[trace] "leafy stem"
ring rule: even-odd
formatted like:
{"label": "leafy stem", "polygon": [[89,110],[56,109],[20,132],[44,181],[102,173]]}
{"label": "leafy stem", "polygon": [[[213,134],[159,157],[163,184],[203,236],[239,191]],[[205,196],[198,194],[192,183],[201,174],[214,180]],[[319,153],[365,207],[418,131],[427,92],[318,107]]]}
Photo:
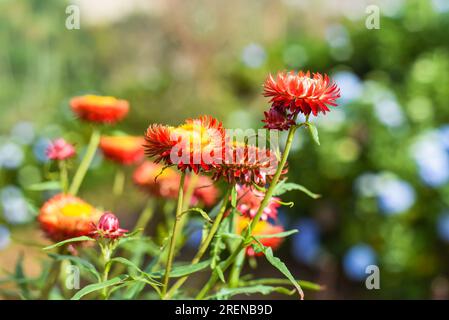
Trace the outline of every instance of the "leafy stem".
{"label": "leafy stem", "polygon": [[185,178],[185,172],[182,172],[180,180],[180,183],[178,191],[178,198],[176,212],[176,216],[174,221],[172,235],[170,241],[168,256],[165,273],[163,279],[162,296],[166,296],[165,295],[167,291],[170,274],[174,258],[175,247],[176,245],[176,240],[181,230],[179,222],[182,212],[183,208],[184,184]]}

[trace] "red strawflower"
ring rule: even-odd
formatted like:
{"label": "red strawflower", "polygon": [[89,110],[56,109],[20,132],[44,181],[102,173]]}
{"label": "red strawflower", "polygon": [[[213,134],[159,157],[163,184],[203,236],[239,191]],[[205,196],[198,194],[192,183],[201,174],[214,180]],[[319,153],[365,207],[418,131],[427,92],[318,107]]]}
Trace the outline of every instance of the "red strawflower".
{"label": "red strawflower", "polygon": [[[136,185],[140,187],[143,191],[147,192],[151,195],[158,197],[176,199],[178,194],[180,179],[180,173],[169,167],[164,169],[164,168],[161,164],[157,164],[149,161],[145,161],[135,169],[133,176],[133,179]],[[198,176],[198,178],[193,194],[192,193],[191,205],[197,205],[199,202],[207,206],[212,206],[216,202],[218,195],[218,190],[211,179],[205,176]],[[185,179],[184,189],[186,190],[191,182],[191,178],[188,174]]]}
{"label": "red strawflower", "polygon": [[119,224],[119,219],[112,213],[106,212],[101,216],[97,225],[95,225],[95,230],[91,232],[91,235],[95,237],[105,238],[112,239],[116,239],[121,237],[125,235],[128,230],[122,229]]}
{"label": "red strawflower", "polygon": [[50,239],[57,242],[79,236],[88,235],[91,233],[93,223],[97,222],[101,215],[101,212],[79,198],[69,195],[59,194],[47,201],[41,208],[38,216],[38,220],[42,229]]}
{"label": "red strawflower", "polygon": [[316,116],[320,112],[324,114],[329,110],[328,106],[337,106],[336,101],[340,96],[340,90],[336,84],[330,81],[329,77],[325,74],[315,73],[311,76],[309,71],[305,73],[301,71],[297,73],[292,72],[279,72],[275,78],[271,75],[267,78],[264,84],[264,96],[271,97],[270,102],[275,106],[283,110],[287,110],[294,115],[301,113],[308,115],[311,113]]}
{"label": "red strawflower", "polygon": [[[247,186],[243,186],[237,185],[237,194],[238,198],[237,209],[242,215],[252,219],[254,218],[258,210],[265,195],[264,193],[256,189]],[[272,197],[267,205],[263,211],[261,219],[265,221],[269,218],[275,220],[277,220],[278,207],[280,207],[279,201],[280,199],[276,197]]]}
{"label": "red strawflower", "polygon": [[49,159],[52,160],[65,160],[74,156],[76,152],[75,153],[75,149],[73,145],[66,142],[63,138],[59,138],[50,143],[46,150],[46,154]]}
{"label": "red strawflower", "polygon": [[143,150],[144,139],[141,137],[127,136],[102,136],[100,142],[100,148],[106,158],[117,163],[125,165],[129,165],[137,163],[141,161],[144,157],[144,148]]}
{"label": "red strawflower", "polygon": [[210,116],[202,116],[197,119],[187,119],[184,124],[176,127],[157,125],[151,125],[147,130],[145,137],[146,142],[145,147],[146,153],[149,157],[154,158],[155,163],[163,162],[167,165],[176,165],[181,171],[190,170],[197,173],[201,170],[208,172],[220,162],[220,160],[225,133],[221,122]]}
{"label": "red strawflower", "polygon": [[[273,225],[266,221],[260,220],[256,225],[253,230],[252,235],[255,236],[268,235],[280,233],[284,231],[284,228],[280,225]],[[274,250],[278,248],[281,244],[284,238],[276,237],[272,238],[259,238],[258,240],[266,247],[270,247]],[[251,219],[246,217],[238,216],[237,224],[236,225],[238,234],[241,234],[244,229],[251,223]],[[256,253],[252,246],[247,246],[246,252],[248,256],[259,256],[264,254],[260,252]]]}
{"label": "red strawflower", "polygon": [[106,96],[87,95],[71,98],[70,105],[74,113],[82,119],[89,122],[113,124],[123,119],[129,111],[129,105],[128,101],[115,98],[116,97]]}
{"label": "red strawflower", "polygon": [[[257,184],[255,185],[263,186],[272,179],[278,167],[279,161],[274,152],[268,149],[258,147],[241,143],[231,142],[232,143],[227,143],[223,149],[223,160],[221,165],[215,167],[213,171],[213,179],[216,180],[223,179],[229,183],[235,184],[248,185]],[[287,172],[286,168],[283,169],[283,175]]]}

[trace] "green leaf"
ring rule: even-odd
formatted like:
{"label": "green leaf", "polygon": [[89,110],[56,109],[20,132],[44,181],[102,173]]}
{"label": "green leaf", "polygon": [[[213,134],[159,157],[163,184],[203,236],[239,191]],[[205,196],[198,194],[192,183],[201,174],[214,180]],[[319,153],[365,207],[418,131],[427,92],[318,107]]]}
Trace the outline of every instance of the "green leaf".
{"label": "green leaf", "polygon": [[48,246],[42,249],[44,250],[48,250],[56,248],[64,245],[69,243],[87,241],[94,241],[96,240],[92,238],[87,236],[79,236],[81,237],[77,237],[65,240],[49,246]]}
{"label": "green leaf", "polygon": [[218,299],[229,298],[236,295],[243,294],[253,294],[257,293],[265,295],[272,294],[270,293],[276,292],[291,295],[292,291],[282,287],[277,287],[262,285],[256,285],[254,286],[243,287],[233,288],[224,288],[218,291],[215,295],[208,297],[208,299]]}
{"label": "green leaf", "polygon": [[38,183],[27,186],[26,189],[33,191],[39,191],[56,190],[60,190],[62,189],[61,185],[59,181],[48,181],[46,182]]}
{"label": "green leaf", "polygon": [[[287,285],[291,284],[290,280],[286,279],[272,278],[262,278],[260,279],[244,281],[241,281],[242,286],[268,285]],[[323,289],[323,286],[320,285],[309,281],[299,280],[297,278],[296,282],[301,286],[301,288],[315,291],[319,291]]]}
{"label": "green leaf", "polygon": [[[24,256],[24,252],[21,252],[16,263],[15,270],[14,278],[17,279],[26,279],[26,278],[23,267]],[[26,299],[30,299],[30,293],[29,289],[28,284],[27,282],[18,282],[19,287],[21,291],[21,295]]]}
{"label": "green leaf", "polygon": [[214,270],[216,271],[218,275],[220,280],[224,283],[226,283],[226,281],[222,270],[220,266],[218,265],[217,265]]}
{"label": "green leaf", "polygon": [[237,192],[236,185],[234,185],[231,192],[231,205],[234,209],[236,207],[237,203]]}
{"label": "green leaf", "polygon": [[253,237],[257,239],[270,238],[284,238],[289,236],[298,232],[298,230],[296,229],[292,229],[294,230],[291,230],[279,233],[263,235],[259,235]]}
{"label": "green leaf", "polygon": [[294,205],[294,202],[290,201],[291,202],[284,202],[279,200],[275,200],[275,202],[281,205],[290,207],[291,209]]}
{"label": "green leaf", "polygon": [[71,299],[72,300],[79,300],[86,295],[96,291],[101,290],[107,287],[114,286],[120,284],[122,284],[129,277],[126,275],[120,275],[104,282],[89,285],[78,291]]}
{"label": "green leaf", "polygon": [[[170,277],[172,278],[181,277],[203,270],[209,266],[211,262],[211,260],[210,259],[198,263],[196,264],[189,264],[181,266],[174,267],[170,273]],[[162,277],[165,273],[165,269],[149,274],[153,277]]]}
{"label": "green leaf", "polygon": [[99,282],[101,279],[101,277],[95,266],[88,261],[83,259],[79,257],[68,255],[62,255],[50,253],[49,255],[50,257],[59,261],[67,260],[72,262],[81,267],[93,275]]}
{"label": "green leaf", "polygon": [[273,252],[271,247],[264,247],[263,250],[265,256],[270,263],[275,267],[290,280],[290,281],[295,287],[299,294],[301,298],[301,301],[304,297],[304,294],[302,290],[300,285],[298,284],[296,280],[290,272],[285,264],[278,258],[273,255]]}
{"label": "green leaf", "polygon": [[317,145],[320,145],[319,137],[317,128],[316,127],[316,126],[311,123],[308,122],[307,125],[309,132],[312,138]]}
{"label": "green leaf", "polygon": [[190,212],[196,212],[201,214],[201,215],[207,222],[212,223],[213,223],[213,221],[203,209],[199,208],[191,208],[181,213],[181,216]]}
{"label": "green leaf", "polygon": [[273,193],[273,196],[279,196],[289,191],[297,190],[302,192],[314,199],[320,198],[322,196],[321,195],[313,193],[305,187],[299,184],[286,182],[286,180],[283,180],[277,184],[275,189]]}

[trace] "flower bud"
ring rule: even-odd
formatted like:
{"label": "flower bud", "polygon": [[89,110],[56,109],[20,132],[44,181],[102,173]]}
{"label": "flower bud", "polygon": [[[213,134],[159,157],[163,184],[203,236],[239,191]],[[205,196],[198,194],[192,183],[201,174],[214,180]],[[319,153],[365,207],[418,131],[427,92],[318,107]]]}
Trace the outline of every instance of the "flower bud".
{"label": "flower bud", "polygon": [[128,230],[122,229],[120,227],[118,218],[113,214],[109,212],[105,212],[100,218],[96,229],[93,233],[94,236],[115,239],[122,237]]}
{"label": "flower bud", "polygon": [[75,149],[73,145],[71,144],[66,142],[63,138],[59,138],[52,142],[51,142],[49,146],[47,147],[46,152],[47,157],[51,160],[65,160],[74,156],[75,154]]}

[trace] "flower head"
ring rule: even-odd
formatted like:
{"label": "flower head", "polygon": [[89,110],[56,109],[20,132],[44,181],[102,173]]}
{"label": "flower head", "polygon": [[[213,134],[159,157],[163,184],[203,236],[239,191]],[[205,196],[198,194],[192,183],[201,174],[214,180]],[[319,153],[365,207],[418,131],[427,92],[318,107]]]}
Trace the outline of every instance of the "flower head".
{"label": "flower head", "polygon": [[[257,190],[247,186],[237,186],[237,198],[238,196],[237,210],[244,216],[250,218],[254,218],[258,210],[265,195],[263,192]],[[261,219],[265,221],[269,219],[277,220],[278,207],[280,206],[279,201],[280,199],[276,197],[272,197],[267,205],[263,211]]]}
{"label": "flower head", "polygon": [[144,151],[143,146],[144,140],[142,137],[126,136],[102,136],[100,142],[100,148],[106,158],[117,163],[125,165],[129,165],[134,164],[139,162],[143,159],[144,155]]}
{"label": "flower head", "polygon": [[[221,164],[213,169],[213,179],[216,180],[223,179],[229,183],[233,184],[250,185],[255,184],[263,187],[268,182],[270,182],[274,175],[279,164],[279,161],[275,154],[272,150],[241,143],[232,142],[226,144],[222,150],[223,154],[223,160]],[[287,170],[285,168],[282,174],[285,174]]]}
{"label": "flower head", "polygon": [[265,127],[271,129],[276,129],[285,130],[285,126],[299,113],[307,115],[312,114],[316,117],[320,112],[324,114],[329,110],[328,106],[337,106],[336,101],[340,96],[340,90],[336,84],[330,81],[329,77],[325,74],[315,73],[311,76],[309,72],[304,73],[301,71],[297,73],[292,72],[279,72],[275,78],[270,74],[264,84],[264,96],[271,98],[272,107],[268,113],[265,113]]}
{"label": "flower head", "polygon": [[155,163],[163,162],[167,165],[176,165],[181,171],[190,170],[197,173],[201,170],[207,172],[211,170],[220,160],[225,133],[221,122],[210,116],[202,116],[197,119],[187,119],[184,124],[177,127],[158,125],[151,125],[147,130],[145,137],[146,142],[145,147],[146,153],[149,157],[154,158]]}
{"label": "flower head", "polygon": [[[283,227],[279,225],[273,225],[266,221],[260,220],[256,225],[254,229],[252,234],[255,236],[270,235],[280,233],[284,231]],[[279,237],[275,237],[271,238],[259,238],[259,241],[266,247],[270,247],[273,249],[277,249],[282,243],[283,239]],[[237,233],[239,234],[251,223],[251,219],[246,217],[238,216],[237,225]],[[249,245],[246,250],[247,255],[252,256],[256,256],[263,254],[261,253],[256,253],[254,249]]]}
{"label": "flower head", "polygon": [[77,97],[71,99],[70,105],[74,113],[82,119],[89,122],[113,124],[123,119],[127,114],[129,110],[129,105],[128,101],[115,98],[116,97],[106,96],[86,95]]}
{"label": "flower head", "polygon": [[42,207],[38,216],[38,220],[42,230],[46,233],[48,237],[54,241],[60,241],[84,235],[89,235],[92,230],[92,224],[98,221],[101,215],[101,212],[81,199],[70,195],[59,194],[47,201]]}
{"label": "flower head", "polygon": [[[144,191],[149,193],[153,196],[167,198],[176,199],[178,194],[180,179],[180,174],[171,168],[164,168],[161,164],[157,164],[149,161],[146,161],[138,166],[134,172],[133,179],[136,185],[140,187]],[[209,178],[205,176],[198,176],[196,186],[192,195],[191,205],[196,205],[199,203],[209,206],[213,205],[216,201],[218,196],[218,189],[213,185],[213,181]],[[188,174],[185,179],[185,183],[184,187],[186,190],[193,179]]]}
{"label": "flower head", "polygon": [[46,154],[49,159],[52,160],[65,160],[74,156],[76,152],[74,146],[71,144],[66,142],[63,138],[60,138],[55,140],[49,144],[46,150]]}
{"label": "flower head", "polygon": [[102,238],[115,239],[119,238],[125,235],[128,230],[122,229],[119,224],[119,220],[113,213],[107,212],[101,216],[97,225],[95,226],[95,230],[91,232],[91,235]]}

